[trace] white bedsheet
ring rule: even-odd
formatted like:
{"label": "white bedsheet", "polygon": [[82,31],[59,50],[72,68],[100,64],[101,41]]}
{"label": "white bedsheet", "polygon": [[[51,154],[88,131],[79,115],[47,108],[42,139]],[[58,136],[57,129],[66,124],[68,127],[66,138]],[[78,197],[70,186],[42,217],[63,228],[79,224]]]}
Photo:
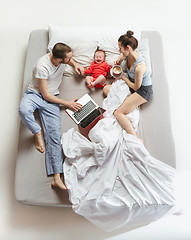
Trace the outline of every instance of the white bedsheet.
{"label": "white bedsheet", "polygon": [[[175,170],[171,167],[152,157],[145,148],[143,144],[135,137],[125,132],[118,123],[113,115],[113,111],[121,104],[129,92],[127,85],[121,80],[117,80],[112,86],[107,98],[103,101],[103,106],[106,110],[105,118],[99,121],[89,134],[90,141],[77,132],[72,129],[62,135],[62,140],[63,150],[66,157],[64,164],[64,170],[65,182],[67,186],[71,203],[75,212],[81,215],[105,231],[112,231],[127,224],[127,227],[135,227],[149,223],[160,218],[172,210],[175,204],[174,193],[174,186]],[[132,122],[133,126],[137,129],[139,118],[139,110],[137,109],[128,115]]]}

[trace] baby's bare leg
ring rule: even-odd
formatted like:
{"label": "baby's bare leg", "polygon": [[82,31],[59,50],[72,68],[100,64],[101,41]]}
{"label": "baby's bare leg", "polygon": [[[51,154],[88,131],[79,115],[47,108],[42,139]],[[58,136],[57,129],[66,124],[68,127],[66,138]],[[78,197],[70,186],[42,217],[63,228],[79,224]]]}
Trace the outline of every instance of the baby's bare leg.
{"label": "baby's bare leg", "polygon": [[91,88],[92,86],[93,81],[93,77],[89,76],[87,76],[85,80],[88,88]]}
{"label": "baby's bare leg", "polygon": [[106,78],[102,75],[100,75],[92,84],[94,87],[97,83],[98,84],[104,85],[106,81]]}

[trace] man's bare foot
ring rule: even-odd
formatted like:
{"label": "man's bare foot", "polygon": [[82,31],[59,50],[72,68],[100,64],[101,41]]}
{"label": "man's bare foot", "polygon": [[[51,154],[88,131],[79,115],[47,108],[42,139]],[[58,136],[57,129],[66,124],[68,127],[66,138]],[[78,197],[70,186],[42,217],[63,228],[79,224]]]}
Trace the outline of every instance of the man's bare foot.
{"label": "man's bare foot", "polygon": [[43,153],[45,149],[44,144],[42,133],[42,131],[38,132],[40,133],[34,134],[35,140],[35,146],[38,151],[42,153]]}
{"label": "man's bare foot", "polygon": [[60,177],[60,174],[54,174],[54,176],[51,184],[53,188],[54,187],[57,187],[61,189],[62,190],[67,190],[67,188],[63,182],[62,181]]}

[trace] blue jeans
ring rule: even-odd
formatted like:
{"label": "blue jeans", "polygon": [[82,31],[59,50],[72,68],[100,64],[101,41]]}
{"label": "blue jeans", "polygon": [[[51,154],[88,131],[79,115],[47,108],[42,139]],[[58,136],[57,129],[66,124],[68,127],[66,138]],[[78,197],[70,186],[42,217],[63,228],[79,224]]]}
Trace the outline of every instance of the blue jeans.
{"label": "blue jeans", "polygon": [[31,90],[27,90],[22,99],[20,103],[19,111],[21,118],[22,122],[25,124],[28,129],[30,129],[33,134],[39,133],[41,131],[41,127],[39,125],[36,121],[34,115],[34,110],[38,110],[41,122],[43,129],[46,147],[46,153],[45,151],[46,159],[46,165],[47,175],[58,173],[63,173],[63,154],[61,144],[61,126],[60,109],[58,104],[52,103],[45,100],[40,93],[35,92]]}

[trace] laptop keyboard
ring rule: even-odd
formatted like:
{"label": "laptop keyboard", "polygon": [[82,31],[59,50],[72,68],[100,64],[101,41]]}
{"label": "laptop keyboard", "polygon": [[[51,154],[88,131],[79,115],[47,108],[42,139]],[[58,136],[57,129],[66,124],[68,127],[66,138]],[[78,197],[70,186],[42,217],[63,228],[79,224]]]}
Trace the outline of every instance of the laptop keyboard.
{"label": "laptop keyboard", "polygon": [[90,100],[90,101],[85,104],[86,105],[83,105],[81,110],[79,111],[74,112],[73,116],[74,116],[77,121],[80,121],[90,113],[91,113],[91,111],[95,109],[96,105]]}

